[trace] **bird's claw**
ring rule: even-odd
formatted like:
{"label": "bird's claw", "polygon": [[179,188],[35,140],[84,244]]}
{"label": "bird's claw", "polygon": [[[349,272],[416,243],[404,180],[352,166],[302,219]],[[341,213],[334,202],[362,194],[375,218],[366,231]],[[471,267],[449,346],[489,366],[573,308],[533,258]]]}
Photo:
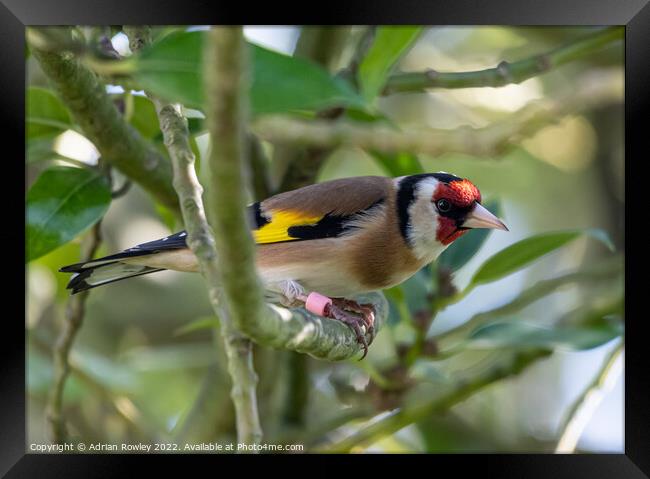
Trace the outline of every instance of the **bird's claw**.
{"label": "bird's claw", "polygon": [[334,304],[330,304],[325,311],[325,316],[342,322],[350,327],[355,334],[357,342],[362,345],[364,352],[362,359],[367,355],[368,349],[368,344],[361,326],[365,326],[365,322],[362,317],[346,311]]}
{"label": "bird's claw", "polygon": [[[331,317],[340,321],[349,326],[355,333],[358,343],[362,345],[364,349],[364,353],[361,359],[365,358],[368,351],[368,347],[373,341],[375,337],[375,330],[374,326],[375,312],[373,304],[361,304],[351,300],[338,298],[334,298],[333,302],[328,311]],[[370,335],[370,340],[366,341],[366,334]],[[361,326],[365,327],[365,334],[361,327]]]}

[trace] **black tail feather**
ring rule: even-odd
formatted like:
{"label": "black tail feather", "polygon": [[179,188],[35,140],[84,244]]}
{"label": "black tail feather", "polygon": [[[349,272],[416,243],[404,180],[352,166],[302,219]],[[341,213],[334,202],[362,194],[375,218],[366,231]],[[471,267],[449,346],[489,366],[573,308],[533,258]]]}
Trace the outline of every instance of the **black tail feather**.
{"label": "black tail feather", "polygon": [[[82,268],[77,269],[75,273],[71,278],[66,288],[72,290],[72,294],[74,294],[125,279],[165,270],[164,268],[156,268],[145,266],[127,265],[123,263],[115,262],[114,263],[104,264],[96,267]],[[98,270],[105,269],[110,266],[114,268],[121,266],[130,268],[122,273],[116,271],[114,278],[108,278],[100,280],[94,283],[92,281],[92,277],[96,274]],[[139,269],[134,271],[134,267]]]}
{"label": "black tail feather", "polygon": [[71,278],[66,289],[71,289],[73,294],[124,279],[164,270],[164,268],[157,268],[121,262],[124,260],[154,254],[165,251],[182,249],[187,247],[185,230],[161,239],[141,244],[118,253],[88,261],[65,266],[59,269],[60,272],[75,273]]}

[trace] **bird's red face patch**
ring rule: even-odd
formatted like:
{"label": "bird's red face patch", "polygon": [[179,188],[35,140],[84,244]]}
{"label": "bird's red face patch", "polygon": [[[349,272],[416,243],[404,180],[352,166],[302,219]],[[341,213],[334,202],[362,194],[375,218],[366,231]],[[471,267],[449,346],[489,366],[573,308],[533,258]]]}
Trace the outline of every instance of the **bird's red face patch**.
{"label": "bird's red face patch", "polygon": [[470,207],[476,202],[481,202],[481,194],[477,187],[467,179],[455,181],[448,183],[441,183],[437,186],[432,198],[434,204],[441,200],[446,200],[449,204],[451,208],[447,215],[443,212],[439,210],[437,234],[436,239],[445,246],[450,244],[469,230],[459,228],[457,218],[452,212],[462,210]]}
{"label": "bird's red face patch", "polygon": [[439,183],[434,193],[432,200],[436,201],[443,198],[448,200],[453,205],[458,208],[464,208],[470,206],[474,201],[481,202],[481,195],[479,190],[473,183],[466,179],[457,181],[453,181],[449,183]]}
{"label": "bird's red face patch", "polygon": [[436,239],[441,243],[446,246],[450,244],[468,231],[465,229],[461,229],[457,228],[456,221],[452,219],[440,216],[438,219],[438,226],[437,230]]}

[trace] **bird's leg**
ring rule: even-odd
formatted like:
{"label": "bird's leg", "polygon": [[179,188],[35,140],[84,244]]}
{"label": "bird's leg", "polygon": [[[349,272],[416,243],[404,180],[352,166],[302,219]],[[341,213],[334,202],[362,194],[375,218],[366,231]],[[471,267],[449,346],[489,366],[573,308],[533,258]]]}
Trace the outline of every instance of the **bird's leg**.
{"label": "bird's leg", "polygon": [[361,304],[353,300],[342,298],[332,298],[333,304],[344,310],[354,312],[362,315],[366,329],[366,330],[371,337],[369,344],[371,344],[374,339],[375,335],[374,323],[375,317],[375,309],[373,305],[368,303],[364,304]]}
{"label": "bird's leg", "polygon": [[303,306],[307,298],[307,294],[304,288],[298,283],[295,281],[288,280],[280,282],[278,289],[281,291],[280,302],[284,307],[298,307]]}

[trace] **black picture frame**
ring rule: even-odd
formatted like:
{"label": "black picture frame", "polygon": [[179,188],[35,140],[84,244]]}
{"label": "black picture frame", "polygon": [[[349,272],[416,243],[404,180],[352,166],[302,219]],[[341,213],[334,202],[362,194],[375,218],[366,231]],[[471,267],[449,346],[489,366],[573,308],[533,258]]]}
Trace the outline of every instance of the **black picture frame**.
{"label": "black picture frame", "polygon": [[[439,0],[367,1],[331,0],[325,5],[306,4],[284,8],[276,2],[261,2],[251,5],[241,2],[217,3],[199,0],[145,2],[139,0],[87,1],[61,0],[0,0],[0,36],[3,40],[0,54],[0,111],[3,152],[5,161],[17,169],[16,174],[3,182],[4,206],[15,213],[2,227],[5,303],[17,303],[16,309],[5,308],[0,379],[2,403],[0,410],[0,472],[8,477],[110,477],[127,474],[137,461],[146,460],[147,467],[168,467],[172,456],[57,455],[25,454],[25,332],[19,318],[25,308],[7,288],[24,286],[24,262],[18,251],[24,251],[24,212],[19,205],[25,189],[16,179],[25,168],[18,159],[24,150],[25,30],[26,25],[105,24],[278,24],[283,25],[332,24],[531,25],[624,25],[626,33],[625,58],[626,190],[626,270],[625,437],[625,453],[596,455],[505,455],[493,454],[468,457],[464,455],[410,456],[416,460],[429,462],[435,469],[421,473],[440,474],[448,468],[465,472],[470,465],[482,474],[503,478],[579,477],[600,478],[647,477],[650,472],[650,441],[649,360],[645,350],[643,289],[645,285],[644,262],[648,247],[647,235],[641,228],[648,217],[644,166],[650,151],[650,134],[644,120],[650,111],[650,0]],[[333,456],[328,458],[328,470],[334,472],[357,461]],[[359,458],[363,462],[389,466],[402,462],[376,456]],[[306,457],[282,456],[287,466]],[[190,460],[227,459],[193,455]],[[256,459],[268,461],[269,456]]]}

